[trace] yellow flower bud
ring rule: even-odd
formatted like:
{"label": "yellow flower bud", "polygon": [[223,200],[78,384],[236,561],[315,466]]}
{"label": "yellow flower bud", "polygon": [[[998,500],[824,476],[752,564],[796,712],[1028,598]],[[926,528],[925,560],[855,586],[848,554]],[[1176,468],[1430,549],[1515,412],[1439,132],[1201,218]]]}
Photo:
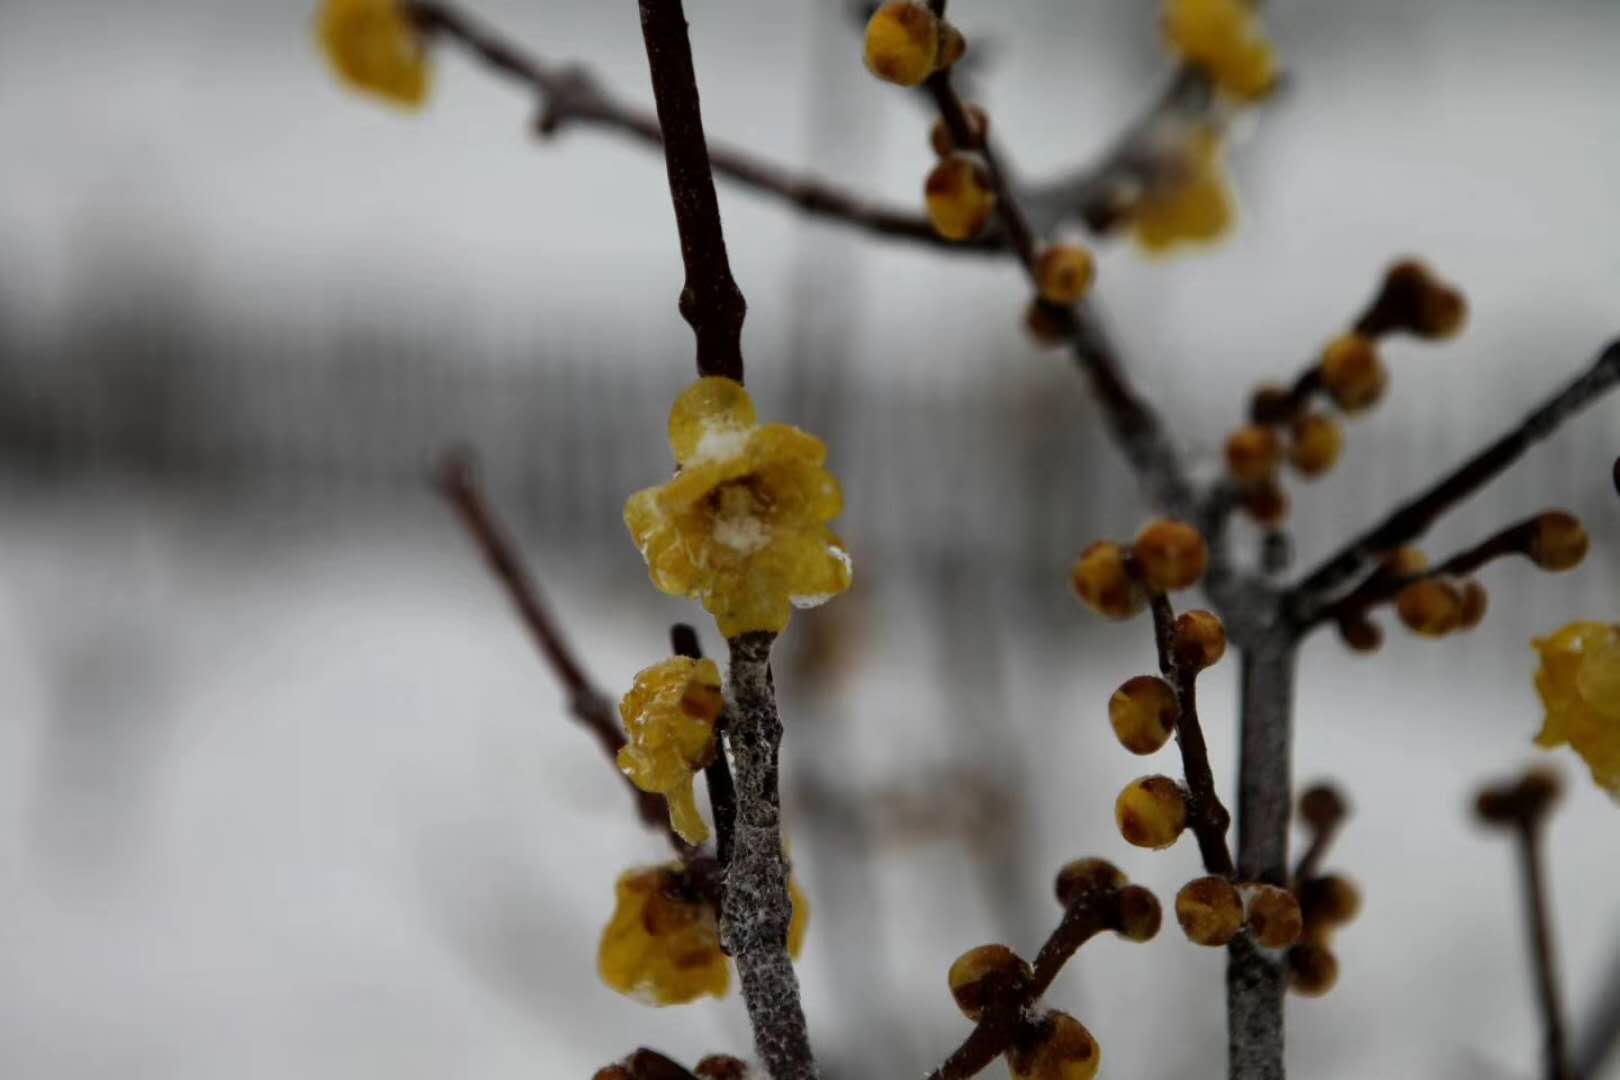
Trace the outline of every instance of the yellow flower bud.
{"label": "yellow flower bud", "polygon": [[1298,901],[1288,890],[1270,884],[1249,884],[1244,887],[1246,894],[1246,924],[1258,943],[1263,947],[1275,949],[1284,948],[1296,942],[1303,932],[1303,919]]}
{"label": "yellow flower bud", "polygon": [[1291,947],[1286,954],[1286,963],[1289,988],[1302,996],[1317,997],[1327,994],[1336,983],[1338,975],[1338,963],[1335,955],[1325,943],[1305,942]]}
{"label": "yellow flower bud", "polygon": [[1278,525],[1287,515],[1290,503],[1287,494],[1274,479],[1268,479],[1241,491],[1240,503],[1245,512],[1259,524],[1269,526]]}
{"label": "yellow flower bud", "polygon": [[1261,484],[1274,478],[1282,457],[1282,449],[1275,432],[1269,427],[1251,424],[1233,431],[1225,443],[1225,455],[1228,471],[1237,484],[1248,486]]}
{"label": "yellow flower bud", "polygon": [[1319,369],[1322,384],[1341,409],[1348,413],[1361,411],[1376,403],[1382,395],[1387,385],[1387,374],[1373,340],[1354,333],[1346,333],[1330,342],[1323,352]]}
{"label": "yellow flower bud", "polygon": [[989,117],[983,109],[975,105],[965,104],[962,109],[969,128],[974,137],[974,145],[967,147],[957,146],[948,126],[942,118],[935,120],[930,132],[930,144],[937,156],[943,158],[958,150],[976,150],[989,133]]}
{"label": "yellow flower bud", "polygon": [[941,29],[939,19],[923,4],[897,0],[882,5],[870,17],[865,34],[864,58],[867,69],[880,79],[907,87],[919,85],[935,71],[939,58]]}
{"label": "yellow flower bud", "polygon": [[1537,518],[1528,553],[1533,562],[1542,569],[1556,572],[1571,569],[1582,561],[1589,547],[1589,538],[1583,525],[1575,516],[1563,511],[1551,511],[1542,514]]}
{"label": "yellow flower bud", "polygon": [[1118,740],[1125,749],[1137,755],[1151,754],[1162,748],[1172,735],[1179,713],[1179,706],[1174,690],[1163,678],[1142,674],[1128,680],[1118,688],[1110,698],[1108,707],[1110,722]]}
{"label": "yellow flower bud", "polygon": [[1116,801],[1116,822],[1123,838],[1134,846],[1156,849],[1172,846],[1186,826],[1188,808],[1185,794],[1180,785],[1167,776],[1153,775],[1134,780],[1122,790]]}
{"label": "yellow flower bud", "polygon": [[1097,1075],[1101,1060],[1100,1047],[1089,1031],[1077,1020],[1065,1013],[1052,1011],[1043,1019],[1040,1037],[1030,1043],[1016,1043],[1008,1054],[1008,1062],[1014,1080],[1091,1080]]}
{"label": "yellow flower bud", "polygon": [[1214,665],[1223,657],[1226,647],[1226,634],[1220,620],[1208,611],[1194,610],[1183,613],[1175,620],[1172,632],[1172,647],[1176,662],[1197,672]]}
{"label": "yellow flower bud", "polygon": [[1173,591],[1191,587],[1202,578],[1208,559],[1207,545],[1198,530],[1183,522],[1167,519],[1158,519],[1145,526],[1134,542],[1132,553],[1146,583],[1157,591]]}
{"label": "yellow flower bud", "polygon": [[421,34],[400,0],[324,0],[318,17],[316,33],[319,44],[335,71],[352,86],[407,108],[419,107],[427,97],[431,73],[430,63]]}
{"label": "yellow flower bud", "polygon": [[1035,273],[1039,294],[1048,301],[1057,304],[1073,304],[1088,292],[1095,278],[1095,263],[1090,251],[1078,245],[1063,244],[1049,247],[1042,251],[1037,260]]}
{"label": "yellow flower bud", "polygon": [[946,239],[957,241],[969,240],[981,233],[994,213],[996,199],[988,171],[978,159],[965,153],[953,153],[939,161],[927,177],[924,190],[927,215],[936,232]]}
{"label": "yellow flower bud", "polygon": [[712,904],[691,892],[677,864],[628,871],[616,882],[616,909],[600,940],[597,969],[603,982],[616,991],[653,1005],[683,1004],[704,995],[723,996],[729,985],[729,961],[721,949],[716,916]]}
{"label": "yellow flower bud", "polygon": [[1342,452],[1343,436],[1339,423],[1323,413],[1309,413],[1295,419],[1290,426],[1291,439],[1288,451],[1289,461],[1295,469],[1308,478],[1319,476],[1332,468]]}
{"label": "yellow flower bud", "polygon": [[1028,963],[1006,946],[993,944],[970,949],[953,961],[948,974],[948,984],[953,998],[964,1017],[975,1022],[981,1020],[986,1009],[997,1002],[1017,1001],[1033,979],[1033,974]]}
{"label": "yellow flower bud", "polygon": [[1355,885],[1346,878],[1338,875],[1327,875],[1306,881],[1300,886],[1299,901],[1304,924],[1313,931],[1319,928],[1335,928],[1352,921],[1360,910],[1360,895]]}
{"label": "yellow flower bud", "polygon": [[1113,864],[1103,859],[1092,857],[1073,860],[1060,869],[1055,882],[1055,894],[1060,904],[1066,909],[1083,898],[1101,893],[1120,890],[1128,884],[1127,876]]}
{"label": "yellow flower bud", "polygon": [[1460,585],[1462,602],[1459,620],[1459,629],[1472,629],[1478,626],[1485,616],[1488,605],[1488,592],[1477,580],[1469,579]]}
{"label": "yellow flower bud", "polygon": [[1201,68],[1221,89],[1237,98],[1247,100],[1262,97],[1272,89],[1278,78],[1278,63],[1255,8],[1244,0],[1165,0],[1163,16],[1163,26],[1167,42],[1185,61]]}
{"label": "yellow flower bud", "polygon": [[1244,923],[1244,906],[1237,890],[1227,879],[1217,876],[1207,876],[1188,882],[1178,893],[1175,904],[1177,918],[1188,940],[1197,945],[1213,947],[1224,946],[1242,930]]}
{"label": "yellow flower bud", "polygon": [[1099,541],[1086,548],[1071,569],[1071,584],[1078,597],[1096,612],[1108,618],[1123,619],[1138,613],[1147,603],[1146,593],[1130,573],[1124,548],[1111,541]]}
{"label": "yellow flower bud", "polygon": [[1147,942],[1156,936],[1162,923],[1162,910],[1157,899],[1150,890],[1138,885],[1127,885],[1120,890],[1115,898],[1116,913],[1114,930],[1127,940],[1139,943]]}
{"label": "yellow flower bud", "polygon": [[695,800],[693,777],[710,761],[714,751],[714,724],[724,705],[719,671],[714,661],[675,657],[638,672],[634,685],[620,703],[619,710],[628,738],[618,754],[618,765],[641,790],[666,796],[673,828],[689,843],[700,844],[709,837]]}
{"label": "yellow flower bud", "polygon": [[1404,587],[1396,596],[1396,608],[1401,621],[1414,632],[1423,636],[1434,637],[1445,636],[1458,628],[1462,621],[1463,599],[1461,592],[1448,581],[1437,578],[1423,578]]}

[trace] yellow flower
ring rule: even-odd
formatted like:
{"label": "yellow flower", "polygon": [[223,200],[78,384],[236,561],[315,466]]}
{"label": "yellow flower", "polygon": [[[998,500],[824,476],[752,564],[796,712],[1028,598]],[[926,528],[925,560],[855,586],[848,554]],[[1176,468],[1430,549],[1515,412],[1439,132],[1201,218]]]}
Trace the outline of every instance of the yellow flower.
{"label": "yellow flower", "polygon": [[431,75],[429,60],[421,34],[399,0],[324,0],[317,20],[317,38],[328,59],[341,77],[355,88],[372,93],[402,106],[419,107],[426,99]]}
{"label": "yellow flower", "polygon": [[1166,0],[1163,12],[1163,27],[1168,44],[1183,60],[1202,69],[1219,88],[1237,98],[1248,100],[1264,96],[1275,84],[1278,72],[1277,59],[1252,0]]}
{"label": "yellow flower", "polygon": [[751,631],[779,632],[786,627],[793,606],[814,607],[849,587],[852,563],[841,541],[825,524],[840,513],[843,501],[837,481],[824,467],[827,447],[818,439],[785,423],[758,425],[752,400],[740,384],[720,376],[699,379],[676,399],[669,418],[668,439],[679,469],[669,483],[637,492],[627,502],[623,516],[632,537],[647,563],[652,584],[663,592],[698,599],[727,638]]}
{"label": "yellow flower", "polygon": [[623,698],[618,709],[629,739],[616,758],[619,766],[641,790],[666,796],[673,829],[690,844],[700,844],[708,838],[708,829],[698,811],[693,786],[694,775],[710,761],[714,752],[714,724],[724,704],[719,669],[713,660],[674,657],[637,673],[632,689]]}
{"label": "yellow flower", "polygon": [[1548,637],[1533,642],[1542,662],[1534,680],[1546,712],[1543,728],[1534,741],[1546,749],[1568,744],[1587,762],[1595,782],[1620,800],[1620,627],[1596,622],[1574,622]]}
{"label": "yellow flower", "polygon": [[1216,240],[1227,231],[1236,215],[1225,171],[1223,147],[1218,133],[1205,127],[1191,133],[1164,177],[1146,190],[1131,213],[1134,238],[1148,252],[1162,253],[1184,243],[1206,243]]}
{"label": "yellow flower", "polygon": [[712,904],[693,893],[676,864],[630,870],[617,879],[615,911],[602,936],[598,954],[598,972],[603,982],[615,991],[656,1006],[683,1004],[706,994],[718,997],[727,993],[730,977],[729,960],[721,949],[717,920]]}

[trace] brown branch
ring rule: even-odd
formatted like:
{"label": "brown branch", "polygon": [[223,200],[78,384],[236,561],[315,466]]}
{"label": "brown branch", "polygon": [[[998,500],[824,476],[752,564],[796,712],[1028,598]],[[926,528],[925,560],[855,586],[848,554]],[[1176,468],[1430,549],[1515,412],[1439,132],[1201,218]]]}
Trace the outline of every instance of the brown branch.
{"label": "brown branch", "polygon": [[[1200,520],[1199,507],[1178,456],[1154,410],[1128,384],[1114,349],[1089,304],[1064,307],[1037,301],[1067,334],[1078,366],[1086,373],[1102,405],[1107,424],[1153,500],[1169,514],[1188,520]],[[967,120],[964,107],[955,90],[948,69],[933,74],[925,84],[955,145],[975,150],[983,157],[996,198],[995,213],[1010,246],[1033,285],[1037,282],[1037,240],[995,148]]]}
{"label": "brown branch", "polygon": [[494,575],[504,588],[545,661],[568,694],[570,708],[577,721],[593,735],[634,797],[638,814],[644,824],[665,833],[678,853],[689,858],[695,851],[673,832],[666,804],[660,796],[642,791],[617,769],[617,753],[626,743],[612,701],[591,682],[546,604],[536,582],[527,571],[507,531],[495,515],[478,481],[474,459],[465,450],[446,454],[437,471],[435,483],[481,551]]}
{"label": "brown branch", "polygon": [[[652,112],[623,105],[590,71],[579,65],[553,65],[540,59],[448,3],[431,0],[405,0],[407,8],[425,35],[447,38],[463,46],[487,66],[532,90],[542,103],[536,129],[544,136],[553,135],[572,122],[626,135],[651,147],[662,144],[660,121]],[[787,203],[813,217],[844,224],[880,238],[917,242],[940,250],[983,255],[1003,250],[1004,245],[994,236],[969,244],[953,244],[938,235],[922,214],[886,205],[729,145],[710,144],[710,159],[714,172],[750,189]]]}
{"label": "brown branch", "polygon": [[1543,1021],[1545,1074],[1546,1080],[1575,1080],[1569,1062],[1566,1031],[1550,922],[1550,907],[1545,879],[1540,822],[1527,818],[1515,832],[1532,954],[1537,999]]}
{"label": "brown branch", "polygon": [[1424,579],[1466,576],[1498,558],[1516,554],[1527,556],[1542,515],[1538,514],[1508,527],[1457,553],[1429,569],[1409,575],[1394,574],[1384,565],[1377,566],[1359,585],[1339,599],[1321,608],[1305,631],[1327,623],[1364,617],[1371,609],[1394,600],[1406,587]]}
{"label": "brown branch", "polygon": [[1034,1024],[1029,1013],[1080,947],[1104,930],[1119,929],[1123,922],[1118,889],[1084,894],[1066,909],[1064,916],[1038,952],[1032,968],[1033,976],[1022,992],[1006,1000],[992,1002],[971,1033],[957,1046],[938,1068],[927,1074],[926,1080],[967,1080],[989,1066]]}
{"label": "brown branch", "polygon": [[1205,868],[1210,873],[1232,878],[1236,870],[1225,838],[1232,818],[1218,796],[1196,705],[1196,671],[1176,659],[1173,646],[1174,611],[1166,595],[1156,591],[1151,594],[1151,606],[1161,673],[1174,689],[1178,705],[1176,732],[1189,794],[1189,824],[1194,833]]}
{"label": "brown branch", "polygon": [[678,306],[696,337],[696,365],[699,376],[721,376],[743,382],[741,332],[747,306],[730,268],[701,115],[698,90],[682,0],[640,0],[642,28],[686,276]]}
{"label": "brown branch", "polygon": [[792,911],[780,823],[779,750],[783,733],[769,663],[775,634],[755,631],[729,639],[730,664],[727,708],[730,713],[728,738],[734,759],[736,786],[736,816],[732,854],[726,873],[720,925],[722,940],[735,963],[754,1034],[756,1049],[772,1080],[814,1080],[817,1073],[810,1046],[796,976],[786,945]]}
{"label": "brown branch", "polygon": [[1333,603],[1335,593],[1345,582],[1362,572],[1372,560],[1422,535],[1437,519],[1505,470],[1534,445],[1543,440],[1620,381],[1620,339],[1608,345],[1589,368],[1527,415],[1522,421],[1426,490],[1402,505],[1380,523],[1367,530],[1304,577],[1285,597],[1284,612],[1297,628],[1313,625],[1323,607]]}
{"label": "brown branch", "polygon": [[[725,736],[728,716],[724,709],[716,723],[714,757],[704,769],[706,785],[715,824],[716,858],[723,872],[731,856],[736,809],[735,787],[725,746]],[[677,623],[671,627],[671,643],[674,655],[701,660],[703,655],[698,636],[694,628],[684,623]]]}

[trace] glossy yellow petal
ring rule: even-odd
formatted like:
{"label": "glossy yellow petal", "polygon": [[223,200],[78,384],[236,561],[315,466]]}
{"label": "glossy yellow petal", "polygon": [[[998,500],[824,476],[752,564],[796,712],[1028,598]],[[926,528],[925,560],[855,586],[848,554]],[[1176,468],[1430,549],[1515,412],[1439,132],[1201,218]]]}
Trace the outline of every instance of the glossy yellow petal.
{"label": "glossy yellow petal", "polygon": [[1620,799],[1620,628],[1596,622],[1571,622],[1552,636],[1533,642],[1541,660],[1534,683],[1545,709],[1543,725],[1535,740],[1540,747],[1551,748],[1567,744],[1586,762],[1596,783]]}
{"label": "glossy yellow petal", "polygon": [[682,467],[676,474],[658,493],[659,504],[667,513],[677,513],[692,507],[724,484],[742,479],[749,475],[751,467],[745,455],[718,459],[696,460]]}
{"label": "glossy yellow petal", "polygon": [[703,377],[687,388],[675,401],[668,421],[668,441],[676,461],[684,466],[690,461],[740,456],[750,431],[757,423],[755,408],[745,388],[734,380],[722,377]]}
{"label": "glossy yellow petal", "polygon": [[430,65],[421,36],[399,0],[324,0],[317,19],[316,34],[318,42],[337,73],[352,86],[406,107],[418,107],[426,100],[430,79]]}
{"label": "glossy yellow petal", "polygon": [[795,463],[817,466],[824,464],[827,454],[827,448],[822,440],[791,425],[778,423],[760,426],[751,433],[747,443],[747,454],[751,467],[756,470],[772,465]]}
{"label": "glossy yellow petal", "polygon": [[692,779],[714,755],[714,726],[724,704],[718,667],[713,660],[674,657],[640,671],[618,707],[628,740],[618,753],[617,764],[640,790],[665,796],[675,831],[695,845],[708,838],[708,830],[697,809]]}
{"label": "glossy yellow petal", "polygon": [[787,882],[792,911],[788,934],[787,946],[791,957],[796,961],[801,956],[810,918],[810,908],[808,900],[796,879],[790,874]]}
{"label": "glossy yellow petal", "polygon": [[604,931],[598,948],[598,972],[604,983],[616,991],[655,1006],[686,1003],[704,995],[722,996],[729,985],[729,962],[720,948],[717,922],[712,906],[681,888],[678,867],[652,867],[626,872],[617,882],[615,911]]}

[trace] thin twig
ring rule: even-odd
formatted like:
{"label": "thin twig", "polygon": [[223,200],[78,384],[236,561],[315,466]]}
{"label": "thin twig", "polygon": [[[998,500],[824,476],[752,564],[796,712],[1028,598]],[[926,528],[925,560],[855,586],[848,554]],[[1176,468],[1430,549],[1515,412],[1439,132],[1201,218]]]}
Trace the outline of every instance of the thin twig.
{"label": "thin twig", "polygon": [[[729,713],[723,709],[715,728],[714,757],[704,769],[706,785],[715,824],[716,858],[723,872],[731,856],[736,809],[735,787],[726,750],[725,737]],[[671,629],[671,643],[674,654],[696,660],[704,658],[696,630],[686,623],[675,623]]]}
{"label": "thin twig", "polygon": [[491,507],[478,480],[473,456],[463,450],[446,454],[437,470],[436,485],[455,511],[509,597],[545,661],[569,695],[569,706],[576,719],[594,736],[634,797],[639,818],[649,827],[664,832],[677,852],[688,858],[694,851],[673,832],[665,802],[660,796],[639,790],[616,766],[617,753],[626,743],[611,700],[592,683],[562,632],[508,534]]}
{"label": "thin twig", "polygon": [[1236,870],[1225,838],[1232,818],[1218,796],[1196,705],[1196,672],[1175,658],[1173,644],[1174,612],[1166,595],[1156,591],[1151,594],[1151,606],[1161,673],[1174,689],[1178,706],[1176,733],[1188,787],[1188,819],[1198,844],[1205,868],[1209,873],[1231,878]]}
{"label": "thin twig", "polygon": [[1537,999],[1543,1022],[1545,1075],[1546,1080],[1575,1080],[1569,1062],[1565,1022],[1550,924],[1549,904],[1544,872],[1541,841],[1541,820],[1526,816],[1515,830],[1534,971]]}
{"label": "thin twig", "polygon": [[[650,146],[661,145],[660,122],[652,112],[623,105],[592,72],[579,65],[555,65],[542,60],[450,4],[431,0],[407,0],[407,8],[423,32],[458,42],[489,67],[531,89],[542,102],[536,129],[548,137],[572,122],[618,132]],[[968,245],[954,244],[940,237],[921,213],[884,205],[831,183],[730,146],[710,144],[710,158],[714,171],[746,187],[787,203],[812,216],[845,224],[880,238],[920,243],[939,250],[983,255],[1003,250],[998,237],[988,237]]]}
{"label": "thin twig", "polygon": [[[1155,411],[1129,386],[1114,349],[1090,305],[1083,302],[1070,308],[1045,304],[1053,319],[1067,331],[1078,366],[1086,373],[1102,405],[1107,424],[1153,501],[1168,512],[1189,521],[1201,517],[1197,502],[1178,455]],[[955,145],[977,150],[983,158],[996,196],[995,211],[1008,243],[1033,285],[1037,282],[1037,240],[1008,177],[999,153],[967,119],[964,106],[954,88],[949,69],[933,74],[925,84]]]}
{"label": "thin twig", "polygon": [[1510,526],[1455,554],[1432,567],[1417,573],[1402,575],[1391,572],[1382,565],[1376,568],[1356,587],[1339,599],[1319,609],[1305,631],[1326,623],[1361,617],[1373,608],[1391,601],[1410,585],[1428,578],[1462,577],[1471,573],[1495,559],[1514,554],[1527,554],[1541,517],[1537,515]]}
{"label": "thin twig", "polygon": [[1363,571],[1376,558],[1422,535],[1437,519],[1510,466],[1532,446],[1553,434],[1560,427],[1620,381],[1620,340],[1610,343],[1587,370],[1536,408],[1518,424],[1445,476],[1428,490],[1410,499],[1377,525],[1363,533],[1318,566],[1291,589],[1285,600],[1285,612],[1297,627],[1311,626],[1323,606],[1331,604],[1339,587]]}

